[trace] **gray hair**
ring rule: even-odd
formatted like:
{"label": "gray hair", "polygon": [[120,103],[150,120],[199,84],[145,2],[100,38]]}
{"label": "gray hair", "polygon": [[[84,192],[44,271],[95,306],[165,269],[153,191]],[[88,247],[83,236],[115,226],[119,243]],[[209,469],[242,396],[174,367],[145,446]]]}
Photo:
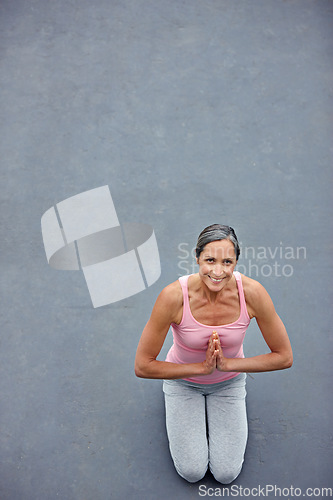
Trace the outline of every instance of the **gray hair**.
{"label": "gray hair", "polygon": [[198,258],[206,245],[211,242],[219,240],[228,239],[233,243],[235,251],[237,262],[240,254],[240,250],[239,243],[237,237],[233,228],[229,226],[217,224],[213,224],[205,228],[199,235],[196,247],[196,257]]}

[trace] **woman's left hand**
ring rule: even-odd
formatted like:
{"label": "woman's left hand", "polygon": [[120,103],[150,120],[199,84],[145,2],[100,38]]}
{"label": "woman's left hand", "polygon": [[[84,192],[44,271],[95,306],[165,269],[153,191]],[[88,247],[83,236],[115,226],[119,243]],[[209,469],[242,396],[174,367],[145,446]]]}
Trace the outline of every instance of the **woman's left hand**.
{"label": "woman's left hand", "polygon": [[223,354],[223,351],[221,346],[219,337],[218,333],[214,331],[213,333],[215,338],[215,349],[219,351],[218,352],[216,360],[216,366],[218,370],[222,372],[226,371],[226,359]]}

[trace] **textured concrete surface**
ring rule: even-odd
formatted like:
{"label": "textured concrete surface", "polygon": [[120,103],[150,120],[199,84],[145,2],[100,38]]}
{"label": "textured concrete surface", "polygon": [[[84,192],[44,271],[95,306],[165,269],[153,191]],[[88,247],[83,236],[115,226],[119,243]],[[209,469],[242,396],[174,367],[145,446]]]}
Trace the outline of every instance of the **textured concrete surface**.
{"label": "textured concrete surface", "polygon": [[[249,440],[244,468],[234,486],[246,488],[269,485],[281,488],[332,488],[332,353],[331,316],[332,245],[331,200],[332,130],[332,38],[333,2],[326,0],[203,0],[110,0],[3,0],[0,4],[1,206],[0,469],[0,500],[75,500],[199,498],[199,484],[189,485],[176,474],[169,454],[165,431],[161,381],[138,380],[132,371],[137,342],[160,289],[191,269],[192,259],[188,254],[202,228],[216,221],[234,226],[242,245],[241,270],[261,282],[269,291],[290,335],[295,355],[294,367],[289,371],[254,375],[248,381]],[[53,270],[47,264],[39,225],[42,213],[58,202],[83,191],[108,184],[121,222],[147,223],[154,227],[161,258],[162,276],[154,285],[138,295],[98,309],[92,307],[82,273]],[[251,323],[245,346],[247,356],[267,350],[256,325]],[[213,488],[221,486],[208,474],[201,484]],[[171,343],[170,335],[161,355],[162,359]]]}

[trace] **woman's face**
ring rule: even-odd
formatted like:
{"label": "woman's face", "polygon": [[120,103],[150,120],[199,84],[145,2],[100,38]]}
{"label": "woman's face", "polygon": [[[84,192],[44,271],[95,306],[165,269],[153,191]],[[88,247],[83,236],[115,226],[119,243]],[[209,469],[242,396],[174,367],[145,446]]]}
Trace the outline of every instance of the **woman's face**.
{"label": "woman's face", "polygon": [[233,243],[227,239],[210,242],[206,245],[201,253],[197,262],[199,265],[199,275],[206,286],[212,291],[218,291],[223,289],[231,279],[237,262]]}

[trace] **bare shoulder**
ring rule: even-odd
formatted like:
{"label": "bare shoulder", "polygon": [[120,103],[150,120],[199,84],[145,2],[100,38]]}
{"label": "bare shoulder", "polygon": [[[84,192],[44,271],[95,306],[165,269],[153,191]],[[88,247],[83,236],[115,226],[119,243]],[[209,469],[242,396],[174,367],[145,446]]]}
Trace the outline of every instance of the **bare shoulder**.
{"label": "bare shoulder", "polygon": [[165,305],[170,307],[180,305],[182,305],[183,301],[183,298],[181,286],[178,280],[166,286],[160,293],[158,299]]}
{"label": "bare shoulder", "polygon": [[243,288],[246,299],[250,300],[250,301],[257,298],[261,298],[259,297],[266,292],[267,293],[263,285],[257,281],[249,277],[242,274],[241,275]]}
{"label": "bare shoulder", "polygon": [[166,286],[160,293],[156,301],[153,312],[157,312],[158,314],[168,316],[170,322],[178,323],[181,321],[183,301],[183,295],[181,286],[178,280]]}
{"label": "bare shoulder", "polygon": [[251,318],[255,317],[263,311],[263,309],[272,308],[274,307],[271,298],[266,290],[263,285],[257,281],[242,274],[241,274],[243,289],[248,311]]}

